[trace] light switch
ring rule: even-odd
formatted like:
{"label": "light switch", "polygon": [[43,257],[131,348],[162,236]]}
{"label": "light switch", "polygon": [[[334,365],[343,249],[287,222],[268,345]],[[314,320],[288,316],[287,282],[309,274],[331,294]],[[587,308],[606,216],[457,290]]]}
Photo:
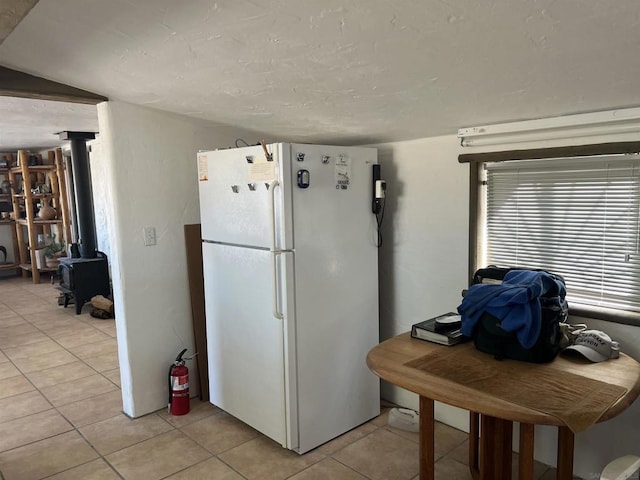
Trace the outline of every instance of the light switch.
{"label": "light switch", "polygon": [[143,231],[144,233],[144,245],[147,246],[151,246],[156,245],[156,234],[155,227],[144,227]]}

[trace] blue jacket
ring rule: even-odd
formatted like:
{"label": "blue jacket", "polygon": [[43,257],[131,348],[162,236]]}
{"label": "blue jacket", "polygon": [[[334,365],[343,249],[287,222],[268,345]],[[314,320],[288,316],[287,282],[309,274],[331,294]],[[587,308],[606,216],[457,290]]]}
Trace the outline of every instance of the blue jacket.
{"label": "blue jacket", "polygon": [[462,302],[458,307],[458,311],[461,315],[461,332],[467,336],[472,336],[473,330],[480,317],[486,312],[501,320],[501,328],[508,332],[515,332],[519,342],[524,348],[531,348],[539,337],[541,326],[541,307],[540,296],[557,297],[560,305],[566,293],[564,284],[545,272],[526,270],[510,270],[501,284],[477,284],[470,287]]}

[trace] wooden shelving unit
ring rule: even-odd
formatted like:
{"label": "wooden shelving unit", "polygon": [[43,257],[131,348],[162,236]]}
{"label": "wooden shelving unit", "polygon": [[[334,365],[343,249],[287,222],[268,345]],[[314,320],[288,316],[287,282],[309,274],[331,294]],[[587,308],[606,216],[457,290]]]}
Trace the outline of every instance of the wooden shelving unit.
{"label": "wooden shelving unit", "polygon": [[[15,222],[16,241],[18,245],[19,261],[19,266],[22,270],[23,276],[27,277],[30,271],[34,283],[40,283],[40,272],[55,272],[58,268],[37,268],[37,237],[38,233],[51,234],[53,224],[57,227],[58,236],[63,238],[68,246],[71,235],[62,152],[60,148],[49,152],[49,165],[29,165],[29,153],[24,150],[18,151],[18,160],[19,166],[10,168],[8,172],[11,183],[14,189],[12,200]],[[50,202],[58,214],[55,220],[44,220],[37,217],[34,206],[35,202]],[[33,193],[32,189],[36,183],[46,183],[50,185],[50,193]],[[25,218],[21,218],[21,207],[24,207]],[[22,181],[22,190],[17,188]]]}

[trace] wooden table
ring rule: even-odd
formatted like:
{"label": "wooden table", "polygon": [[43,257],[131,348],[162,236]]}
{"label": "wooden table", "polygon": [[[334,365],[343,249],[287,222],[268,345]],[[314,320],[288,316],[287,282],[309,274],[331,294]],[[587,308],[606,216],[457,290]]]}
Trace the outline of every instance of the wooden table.
{"label": "wooden table", "polygon": [[574,434],[597,422],[605,421],[621,413],[640,395],[640,363],[621,353],[620,358],[599,363],[591,363],[581,358],[561,355],[549,364],[535,364],[510,360],[496,360],[490,355],[477,351],[471,342],[447,347],[412,338],[406,333],[385,341],[372,349],[367,356],[367,364],[374,373],[384,380],[418,394],[420,399],[420,480],[434,480],[434,400],[468,410],[470,414],[469,466],[474,479],[489,480],[511,480],[512,422],[520,422],[519,480],[533,480],[534,428],[536,424],[558,426],[557,480],[572,480]]}

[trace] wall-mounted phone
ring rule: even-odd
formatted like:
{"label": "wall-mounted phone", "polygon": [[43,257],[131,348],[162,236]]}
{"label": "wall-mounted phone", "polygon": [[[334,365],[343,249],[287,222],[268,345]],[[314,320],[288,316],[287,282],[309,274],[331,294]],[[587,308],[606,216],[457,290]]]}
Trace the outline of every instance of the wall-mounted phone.
{"label": "wall-mounted phone", "polygon": [[377,241],[376,246],[379,247],[382,245],[382,235],[381,228],[384,215],[386,192],[386,182],[381,179],[381,170],[380,165],[376,164],[372,166],[372,212],[375,214],[377,226]]}
{"label": "wall-mounted phone", "polygon": [[380,165],[377,164],[372,166],[372,211],[374,214],[378,214],[382,211],[385,197],[386,187],[386,182],[381,179],[381,172]]}

